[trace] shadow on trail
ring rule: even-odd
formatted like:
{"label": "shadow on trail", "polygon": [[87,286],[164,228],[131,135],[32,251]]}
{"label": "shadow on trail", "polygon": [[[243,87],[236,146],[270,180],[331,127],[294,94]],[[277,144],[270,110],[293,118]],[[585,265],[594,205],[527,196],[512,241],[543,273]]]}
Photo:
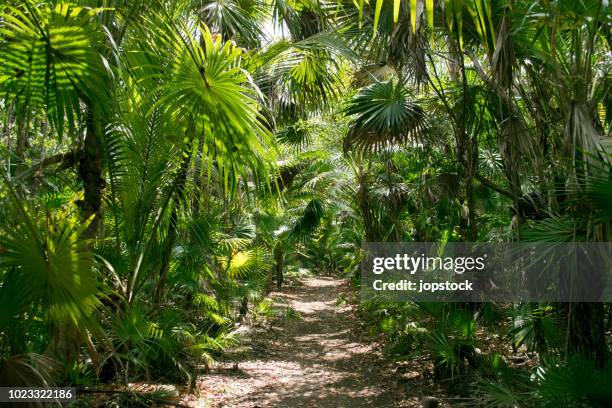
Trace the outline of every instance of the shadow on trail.
{"label": "shadow on trail", "polygon": [[285,320],[283,325],[270,331],[252,333],[252,341],[258,350],[257,357],[240,362],[239,368],[243,373],[239,376],[224,376],[218,370],[203,378],[201,383],[214,385],[216,380],[222,393],[213,398],[216,407],[225,407],[393,407],[391,391],[384,386],[379,370],[380,356],[372,350],[371,341],[363,338],[359,323],[349,306],[337,306],[336,300],[341,291],[342,280],[328,277],[316,277],[304,281],[301,285],[287,289],[287,293],[272,293],[276,305],[293,308],[301,317],[296,320]]}

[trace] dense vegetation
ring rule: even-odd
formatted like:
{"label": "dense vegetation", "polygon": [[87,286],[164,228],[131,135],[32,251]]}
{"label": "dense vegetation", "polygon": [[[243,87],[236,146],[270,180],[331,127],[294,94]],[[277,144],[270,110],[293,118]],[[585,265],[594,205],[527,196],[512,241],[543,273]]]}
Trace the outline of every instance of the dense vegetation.
{"label": "dense vegetation", "polygon": [[[306,269],[314,273],[339,273],[358,285],[362,242],[391,241],[610,241],[612,208],[610,153],[612,22],[607,1],[451,0],[370,1],[259,0],[4,0],[0,6],[0,176],[0,385],[71,385],[94,388],[146,380],[190,384],[221,353],[238,342],[233,329],[275,285],[282,289],[283,276]],[[408,359],[422,353],[432,361],[437,380],[450,382],[472,404],[490,407],[612,407],[612,366],[609,361],[612,309],[605,303],[472,305],[367,302],[361,307],[374,332],[383,332],[392,357]],[[109,404],[151,404],[159,397],[108,393]],[[521,368],[507,362],[513,349],[535,352],[535,363]],[[499,333],[503,347],[489,348],[487,332]]]}

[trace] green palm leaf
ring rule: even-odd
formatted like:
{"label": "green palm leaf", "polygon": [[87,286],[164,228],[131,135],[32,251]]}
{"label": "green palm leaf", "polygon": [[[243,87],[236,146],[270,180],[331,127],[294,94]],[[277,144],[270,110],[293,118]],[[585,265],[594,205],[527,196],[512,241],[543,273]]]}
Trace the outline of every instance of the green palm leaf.
{"label": "green palm leaf", "polygon": [[3,231],[0,237],[0,245],[4,250],[0,257],[0,266],[6,267],[0,290],[0,324],[5,325],[16,316],[40,305],[48,314],[49,321],[58,325],[70,323],[76,326],[91,322],[91,315],[100,304],[97,295],[97,281],[93,268],[92,257],[84,241],[79,238],[89,223],[81,224],[73,203],[71,212],[57,211],[51,226],[41,228],[31,223],[34,229],[19,226],[9,231]]}
{"label": "green palm leaf", "polygon": [[204,1],[197,1],[198,5],[197,10],[203,21],[210,27],[213,32],[217,32],[223,35],[227,39],[234,39],[245,46],[254,47],[258,46],[263,35],[261,20],[264,15],[263,3],[258,0],[206,0]]}
{"label": "green palm leaf", "polygon": [[345,150],[354,150],[376,151],[393,144],[402,144],[417,138],[425,129],[427,124],[425,111],[410,99],[410,95],[407,89],[400,83],[391,81],[377,82],[362,89],[352,100],[345,111],[347,115],[354,115],[354,119],[349,133],[344,142]]}
{"label": "green palm leaf", "polygon": [[3,6],[0,10],[0,33],[3,39],[0,43],[0,55],[4,56],[0,68],[0,89],[7,103],[14,103],[17,115],[24,123],[36,112],[45,112],[61,138],[66,123],[71,133],[75,128],[75,122],[80,116],[81,111],[80,102],[83,98],[94,99],[104,91],[104,87],[99,86],[100,80],[104,74],[103,61],[97,50],[103,39],[94,18],[100,10],[75,6],[68,2],[60,1],[53,5],[45,4],[34,7],[27,0],[19,7]]}
{"label": "green palm leaf", "polygon": [[270,147],[272,143],[272,136],[265,125],[265,120],[259,113],[260,97],[247,72],[241,68],[242,50],[231,41],[223,42],[221,36],[212,34],[206,26],[201,26],[199,30],[200,40],[190,33],[189,28],[158,16],[155,25],[139,36],[140,40],[138,55],[133,63],[134,77],[139,78],[140,86],[147,88],[145,95],[158,96],[156,106],[161,108],[166,116],[175,122],[185,135],[177,135],[180,142],[185,137],[189,140],[200,139],[203,156],[208,158],[209,165],[215,164],[218,170],[219,181],[225,190],[231,191],[236,187],[240,176],[247,180],[252,174],[266,176],[270,159],[274,152]]}

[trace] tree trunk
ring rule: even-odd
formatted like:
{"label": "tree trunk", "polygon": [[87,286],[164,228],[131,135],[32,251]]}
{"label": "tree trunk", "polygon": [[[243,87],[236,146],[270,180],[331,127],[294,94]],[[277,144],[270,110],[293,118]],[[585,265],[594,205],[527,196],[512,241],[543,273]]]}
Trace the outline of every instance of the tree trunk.
{"label": "tree trunk", "polygon": [[248,298],[247,296],[243,296],[240,307],[239,312],[239,316],[243,318],[244,317],[247,315],[248,311]]}
{"label": "tree trunk", "polygon": [[88,107],[86,114],[86,133],[83,146],[79,160],[78,167],[79,176],[83,184],[84,198],[78,203],[81,210],[81,216],[84,221],[94,216],[83,235],[84,238],[93,238],[96,234],[101,223],[102,194],[105,186],[105,181],[103,177],[103,157],[101,145],[101,135],[99,123],[97,121],[96,115],[92,107]]}
{"label": "tree trunk", "polygon": [[568,303],[568,332],[566,348],[567,354],[579,354],[586,358],[594,361],[598,367],[604,367],[607,362],[607,349],[605,337],[604,310],[603,303],[593,303],[579,302],[579,303]]}
{"label": "tree trunk", "polygon": [[274,249],[275,266],[276,284],[277,289],[279,292],[282,288],[284,278],[283,274],[284,260],[284,252],[282,248],[278,244]]}
{"label": "tree trunk", "polygon": [[362,164],[359,165],[358,179],[359,187],[356,198],[362,217],[366,241],[371,242],[377,242],[378,240],[376,228],[372,219],[371,208],[370,210],[367,178],[367,171],[364,170]]}
{"label": "tree trunk", "polygon": [[468,217],[469,237],[471,241],[476,241],[478,233],[477,231],[475,202],[474,197],[474,180],[477,169],[478,151],[477,149],[476,136],[466,138],[468,139],[467,159],[466,184],[466,191],[468,211]]}
{"label": "tree trunk", "polygon": [[22,173],[25,168],[25,158],[26,140],[27,134],[26,127],[24,123],[20,123],[17,130],[17,135],[16,154],[18,158],[18,162],[16,168],[16,173],[15,173],[17,177]]}

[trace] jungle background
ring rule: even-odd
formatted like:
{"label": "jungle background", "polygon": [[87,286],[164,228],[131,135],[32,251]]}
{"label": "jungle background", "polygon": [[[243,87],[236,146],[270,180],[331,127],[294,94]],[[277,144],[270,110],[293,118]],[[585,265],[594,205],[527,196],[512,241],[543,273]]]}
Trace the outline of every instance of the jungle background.
{"label": "jungle background", "polygon": [[[394,365],[390,376],[399,382],[409,362],[419,361],[416,377],[431,379],[436,395],[428,400],[418,388],[404,387],[386,407],[419,396],[419,404],[492,407],[612,407],[612,366],[609,359],[612,309],[607,303],[543,303],[485,304],[357,302],[362,242],[608,242],[612,218],[611,137],[611,15],[607,0],[522,0],[134,0],[68,1],[2,0],[0,13],[0,386],[77,386],[81,393],[74,406],[185,406],[163,388],[136,389],[133,384],[174,384],[182,395],[193,395],[218,363],[244,344],[239,328],[279,317],[269,293],[326,293],[327,278],[345,285],[335,307],[354,304],[355,323]],[[287,306],[281,318],[300,321],[300,314]],[[326,327],[345,324],[327,314]]]}

